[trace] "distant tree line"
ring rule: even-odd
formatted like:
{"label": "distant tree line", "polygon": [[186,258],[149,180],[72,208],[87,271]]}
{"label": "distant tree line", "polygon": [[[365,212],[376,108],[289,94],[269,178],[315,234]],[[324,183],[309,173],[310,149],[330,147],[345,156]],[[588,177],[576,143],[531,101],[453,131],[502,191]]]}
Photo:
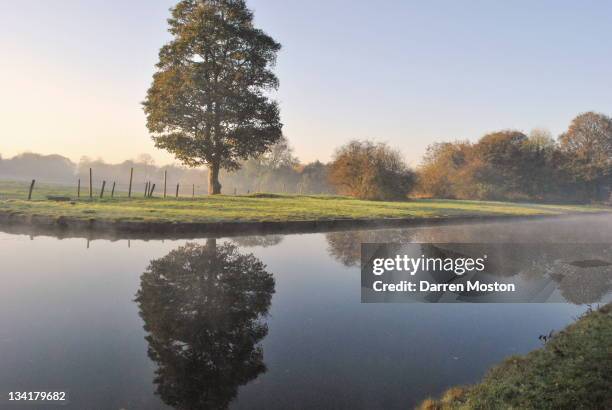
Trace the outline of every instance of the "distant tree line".
{"label": "distant tree line", "polygon": [[[503,130],[486,134],[476,142],[462,141],[436,143],[429,146],[420,166],[414,171],[409,168],[399,151],[385,144],[368,141],[351,141],[337,149],[330,163],[314,162],[303,164],[295,156],[286,138],[282,138],[261,155],[241,161],[238,170],[220,170],[219,178],[226,194],[241,194],[259,192],[316,194],[342,194],[364,199],[383,200],[401,200],[412,196],[459,199],[574,202],[605,201],[610,199],[612,183],[612,118],[600,113],[589,112],[576,116],[567,130],[556,139],[547,130],[535,129],[528,134],[515,130]],[[100,159],[94,160],[84,157],[76,164],[63,156],[26,153],[10,159],[0,159],[0,178],[18,180],[36,179],[45,182],[75,183],[77,178],[87,182],[90,167],[94,170],[94,183],[117,181],[119,189],[125,188],[132,167],[136,184],[152,180],[159,188],[166,170],[168,177],[168,186],[173,187],[178,183],[190,190],[194,184],[200,194],[205,192],[204,183],[208,178],[208,170],[175,165],[157,166],[148,154],[117,164],[109,164]]]}
{"label": "distant tree line", "polygon": [[[101,159],[82,157],[78,163],[60,155],[44,155],[33,153],[24,153],[11,158],[3,159],[0,155],[0,179],[28,181],[32,179],[43,182],[73,185],[80,179],[83,186],[88,183],[89,169],[93,170],[93,186],[99,186],[103,180],[109,183],[116,181],[118,190],[127,190],[131,168],[134,169],[134,191],[140,191],[145,182],[150,181],[157,184],[156,192],[160,192],[164,177],[164,170],[167,174],[169,192],[174,192],[177,183],[181,185],[181,192],[190,192],[194,184],[198,194],[206,193],[206,182],[208,178],[208,170],[191,168],[177,165],[157,165],[151,156],[144,154],[135,159],[127,160],[117,164],[108,163]],[[220,172],[220,180],[224,187],[224,194],[241,194],[259,192],[317,194],[333,194],[335,190],[327,180],[327,165],[318,161],[302,164],[294,155],[286,139],[282,138],[277,144],[272,146],[270,152],[255,158],[243,161],[240,169],[232,172],[224,171]]]}
{"label": "distant tree line", "polygon": [[17,180],[15,181],[36,179],[45,182],[53,182],[58,183],[73,182],[76,169],[76,165],[69,159],[60,155],[44,155],[33,153],[24,153],[11,158],[3,158],[0,154],[0,178],[7,180]]}
{"label": "distant tree line", "polygon": [[589,112],[579,115],[572,121],[567,131],[560,135],[556,140],[546,130],[534,130],[528,135],[516,130],[497,131],[487,134],[475,143],[464,141],[437,143],[429,146],[418,172],[418,192],[423,195],[440,198],[529,200],[548,201],[600,201],[609,199],[612,182],[612,118],[600,113]]}
{"label": "distant tree line", "polygon": [[295,157],[287,139],[283,137],[280,141],[273,145],[269,151],[260,156],[243,161],[240,168],[234,171],[222,171],[220,175],[221,183],[226,188],[225,193],[230,193],[231,188],[236,189],[238,193],[252,192],[296,193],[311,194],[332,194],[336,192],[335,188],[328,181],[328,165],[319,161],[303,164]]}

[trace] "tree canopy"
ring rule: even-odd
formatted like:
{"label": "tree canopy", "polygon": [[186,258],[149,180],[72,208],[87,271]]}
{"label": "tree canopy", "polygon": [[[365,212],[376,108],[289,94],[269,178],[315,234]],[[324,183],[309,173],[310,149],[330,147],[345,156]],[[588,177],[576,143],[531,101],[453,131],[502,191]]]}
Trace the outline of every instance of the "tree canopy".
{"label": "tree canopy", "polygon": [[588,185],[592,191],[592,195],[600,199],[603,189],[612,186],[612,118],[603,114],[592,112],[588,112],[579,115],[574,119],[565,133],[560,136],[560,147],[566,155],[566,166],[570,173],[578,181],[582,181]]}
{"label": "tree canopy", "polygon": [[400,153],[383,143],[375,143],[368,141],[358,141],[354,140],[339,148],[336,153],[332,162],[329,167],[329,181],[342,193],[365,199],[388,200],[399,199],[405,199],[411,189],[415,179],[413,174],[405,163]]}
{"label": "tree canopy", "polygon": [[592,112],[587,112],[576,117],[565,132],[555,141],[547,130],[535,129],[528,136],[518,130],[503,130],[487,134],[474,143],[464,141],[437,143],[430,146],[418,171],[419,189],[422,194],[438,197],[469,199],[494,199],[572,201],[608,201],[612,188],[612,119],[605,115]]}

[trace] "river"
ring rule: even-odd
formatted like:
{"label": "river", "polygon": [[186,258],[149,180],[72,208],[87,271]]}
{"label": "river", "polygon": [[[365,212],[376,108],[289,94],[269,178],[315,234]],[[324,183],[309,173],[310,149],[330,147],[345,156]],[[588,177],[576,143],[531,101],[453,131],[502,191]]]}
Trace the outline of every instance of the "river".
{"label": "river", "polygon": [[[0,233],[0,397],[5,400],[9,391],[67,391],[69,400],[63,408],[154,409],[158,408],[313,409],[406,409],[427,397],[437,395],[450,386],[477,382],[489,368],[509,355],[525,353],[541,346],[538,336],[564,327],[587,309],[586,304],[610,300],[610,277],[602,283],[584,285],[578,295],[560,282],[558,292],[566,303],[518,304],[442,304],[432,303],[360,304],[360,242],[523,242],[612,243],[612,217],[601,215],[384,230],[183,240],[104,240],[68,239]],[[19,403],[13,408],[28,409],[28,403]]]}

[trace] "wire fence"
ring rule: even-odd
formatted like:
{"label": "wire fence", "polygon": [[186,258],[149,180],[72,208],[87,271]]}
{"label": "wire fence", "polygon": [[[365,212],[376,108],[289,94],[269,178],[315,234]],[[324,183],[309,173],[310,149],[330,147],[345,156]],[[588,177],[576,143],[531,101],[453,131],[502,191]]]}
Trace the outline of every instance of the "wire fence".
{"label": "wire fence", "polygon": [[[93,167],[86,171],[76,175],[73,183],[45,181],[43,176],[40,180],[35,179],[26,181],[2,180],[0,175],[0,199],[57,200],[83,200],[140,199],[161,198],[170,199],[193,199],[208,195],[208,185],[184,180],[173,176],[171,172],[166,171],[152,175],[136,173],[133,168],[128,171],[125,176],[111,176],[99,177]],[[276,181],[276,188],[266,190],[261,180],[256,179],[252,181],[253,189],[245,188],[244,182],[235,187],[230,184],[223,184],[223,195],[277,194],[292,194],[297,195],[324,194],[328,192],[318,192],[308,188],[303,182],[291,183]]]}
{"label": "wire fence", "polygon": [[[0,180],[0,199],[18,199],[39,200],[44,199],[67,200],[121,199],[132,198],[137,199],[149,198],[186,199],[200,197],[207,194],[208,186],[203,184],[185,183],[171,177],[167,172],[162,177],[140,176],[135,175],[133,171],[123,179],[109,180],[95,177],[95,170],[91,168],[89,177],[82,178],[83,176],[75,178],[74,184],[60,183],[40,182],[34,179],[30,181],[6,181]],[[239,194],[235,188],[232,193]]]}
{"label": "wire fence", "polygon": [[[171,199],[194,199],[208,195],[208,185],[182,181],[178,178],[173,178],[170,172],[165,172],[161,175],[137,175],[133,170],[124,177],[120,178],[101,178],[96,175],[95,169],[91,168],[89,175],[76,175],[74,183],[40,181],[35,179],[26,181],[2,180],[0,175],[0,199],[57,200],[102,200],[131,198],[136,199],[162,198]],[[263,192],[261,183],[255,183],[256,189],[249,189],[227,186],[223,186],[223,194],[228,195],[249,195]],[[282,194],[290,193],[297,194],[303,194],[303,184],[298,182],[295,186],[283,183],[277,193]]]}

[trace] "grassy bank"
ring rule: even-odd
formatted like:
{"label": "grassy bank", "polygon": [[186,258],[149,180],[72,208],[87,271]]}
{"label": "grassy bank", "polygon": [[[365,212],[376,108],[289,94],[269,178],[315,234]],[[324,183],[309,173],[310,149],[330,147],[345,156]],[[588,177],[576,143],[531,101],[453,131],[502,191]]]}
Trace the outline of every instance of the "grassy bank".
{"label": "grassy bank", "polygon": [[[448,218],[466,216],[512,216],[555,215],[579,212],[594,212],[606,209],[588,206],[525,204],[497,202],[441,200],[417,200],[398,202],[366,201],[338,196],[288,195],[259,194],[232,196],[223,195],[176,198],[143,198],[142,193],[135,194],[130,200],[125,193],[117,193],[115,198],[94,198],[90,200],[85,194],[76,200],[74,189],[49,185],[37,186],[32,201],[27,201],[27,187],[22,183],[0,182],[0,213],[16,215],[34,215],[55,218],[61,217],[78,220],[93,220],[113,222],[168,222],[185,223],[285,221],[352,219],[417,218]],[[46,195],[69,195],[73,201],[63,202],[47,200]]]}
{"label": "grassy bank", "polygon": [[517,356],[511,357],[492,369],[480,384],[473,386],[451,388],[438,400],[428,399],[419,406],[420,410],[479,409],[597,409],[612,408],[612,304],[608,304],[600,309],[587,314],[548,341],[544,347],[525,356]]}

